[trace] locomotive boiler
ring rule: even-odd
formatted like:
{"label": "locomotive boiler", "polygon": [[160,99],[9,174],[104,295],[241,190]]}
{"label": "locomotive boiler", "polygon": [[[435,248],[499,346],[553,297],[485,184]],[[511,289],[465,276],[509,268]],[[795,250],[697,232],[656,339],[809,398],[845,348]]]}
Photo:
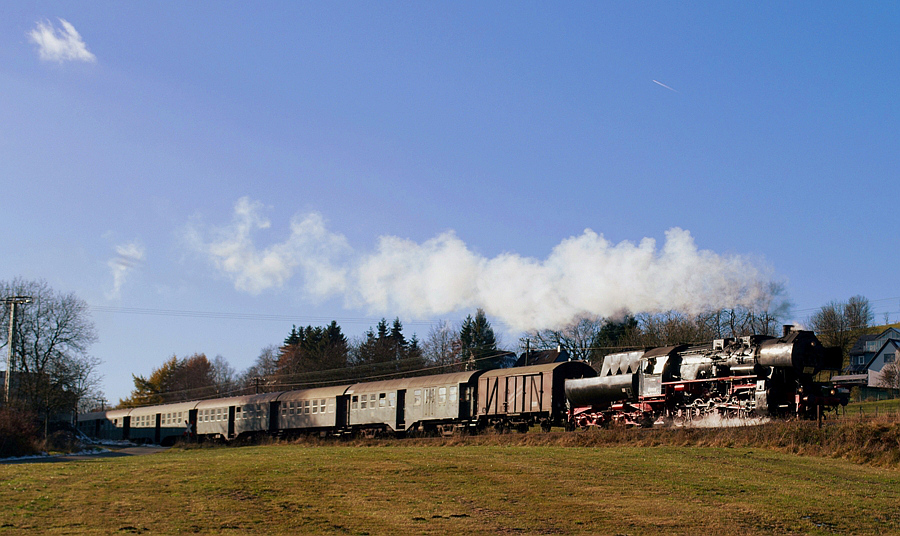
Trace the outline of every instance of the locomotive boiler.
{"label": "locomotive boiler", "polygon": [[612,354],[605,356],[598,377],[567,380],[564,388],[569,405],[569,428],[604,425],[616,422],[638,425],[648,425],[669,420],[677,422],[713,414],[734,417],[795,415],[814,418],[838,405],[847,403],[847,397],[814,380],[816,374],[824,370],[838,370],[841,365],[840,349],[824,348],[814,333],[785,326],[782,337],[755,335],[737,338],[718,339],[700,346],[679,345]]}

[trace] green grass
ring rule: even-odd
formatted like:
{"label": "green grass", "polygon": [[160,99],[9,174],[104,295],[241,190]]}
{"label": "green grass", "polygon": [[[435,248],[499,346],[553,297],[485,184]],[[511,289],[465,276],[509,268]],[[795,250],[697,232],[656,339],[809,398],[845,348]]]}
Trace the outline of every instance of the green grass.
{"label": "green grass", "polygon": [[[525,435],[454,440],[373,442],[366,446],[329,445],[274,445],[238,448],[171,450],[149,456],[60,463],[0,466],[0,534],[18,534],[26,530],[36,534],[553,534],[763,534],[897,533],[900,522],[900,470],[861,465],[838,459],[811,457],[754,448],[692,447],[577,447],[523,443]],[[584,442],[587,434],[564,434]],[[545,434],[545,441],[554,441],[555,434]]]}
{"label": "green grass", "polygon": [[841,410],[841,413],[849,417],[858,416],[862,416],[869,417],[877,415],[895,415],[900,417],[900,398],[891,399],[867,402],[857,402],[851,403]]}

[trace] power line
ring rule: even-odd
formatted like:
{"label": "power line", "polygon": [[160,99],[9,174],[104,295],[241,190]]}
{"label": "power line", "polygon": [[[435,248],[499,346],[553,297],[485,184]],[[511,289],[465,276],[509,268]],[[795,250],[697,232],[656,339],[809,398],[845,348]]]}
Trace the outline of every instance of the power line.
{"label": "power line", "polygon": [[[170,317],[175,318],[194,318],[228,320],[240,320],[296,323],[300,320],[314,324],[329,324],[332,320],[343,324],[366,324],[373,325],[379,323],[383,318],[361,317],[317,317],[311,316],[262,313],[240,313],[226,312],[144,308],[89,305],[92,311],[101,313],[125,314]],[[403,321],[403,325],[416,325],[429,326],[437,324],[437,321]]]}

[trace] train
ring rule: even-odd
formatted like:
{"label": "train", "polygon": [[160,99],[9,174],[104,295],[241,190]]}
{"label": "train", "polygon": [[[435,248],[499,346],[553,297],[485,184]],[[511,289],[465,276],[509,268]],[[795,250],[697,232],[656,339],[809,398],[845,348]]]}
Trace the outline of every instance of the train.
{"label": "train", "polygon": [[547,431],[554,426],[565,426],[569,414],[565,396],[565,380],[596,376],[596,372],[587,362],[565,361],[512,368],[469,371],[287,391],[86,413],[78,416],[77,429],[90,438],[170,445],[182,439],[227,441],[264,435],[283,437],[302,435],[371,437],[405,435],[444,435],[463,432],[474,433],[487,429],[524,431],[537,424]]}
{"label": "train", "polygon": [[702,346],[679,345],[616,353],[604,357],[599,371],[584,361],[566,361],[498,369],[469,371],[351,384],[86,413],[77,418],[77,428],[90,438],[171,445],[180,440],[232,440],[265,435],[283,437],[300,435],[349,436],[445,435],[462,432],[477,433],[488,429],[525,431],[538,424],[545,432],[556,426],[569,430],[617,424],[641,426],[678,422],[714,413],[734,417],[761,415],[813,417],[847,402],[847,395],[813,379],[819,371],[840,369],[841,352],[824,348],[813,333],[786,327],[781,338],[760,335],[716,340]]}

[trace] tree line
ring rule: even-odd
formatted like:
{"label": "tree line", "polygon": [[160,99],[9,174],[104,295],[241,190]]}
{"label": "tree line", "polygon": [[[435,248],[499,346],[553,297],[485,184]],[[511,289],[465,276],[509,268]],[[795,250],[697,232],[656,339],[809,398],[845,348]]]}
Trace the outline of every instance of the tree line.
{"label": "tree line", "polygon": [[391,379],[470,369],[493,368],[497,366],[496,355],[509,355],[498,348],[498,339],[483,310],[478,309],[474,317],[469,315],[454,333],[448,335],[446,350],[436,346],[433,339],[422,345],[415,334],[407,339],[399,316],[390,322],[383,318],[358,339],[350,341],[335,320],[326,326],[293,327],[280,345],[265,346],[248,370],[239,375],[219,357],[211,363],[203,353],[184,358],[172,357],[146,377],[134,375],[135,388],[127,399],[120,401],[120,406],[127,407],[192,400],[202,398],[248,394],[278,390],[307,388],[378,379]]}
{"label": "tree line", "polygon": [[[415,335],[407,339],[399,317],[390,322],[384,319],[357,340],[349,340],[335,320],[326,326],[293,327],[281,345],[266,346],[245,373],[237,374],[220,358],[206,366],[190,366],[194,361],[206,359],[201,353],[181,360],[173,357],[147,378],[135,376],[135,390],[124,405],[179,401],[212,396],[246,394],[285,389],[295,389],[468,370],[508,367],[515,363],[516,351],[564,350],[571,359],[588,361],[598,368],[606,354],[627,350],[678,344],[701,344],[716,339],[758,334],[779,336],[788,311],[787,301],[777,307],[762,311],[745,308],[724,309],[693,315],[672,311],[655,314],[624,314],[618,318],[584,315],[558,329],[533,330],[524,334],[515,348],[505,346],[495,332],[484,311],[480,309],[457,324],[442,319],[433,325],[421,343]],[[871,308],[865,298],[857,296],[845,302],[831,302],[807,319],[807,328],[817,332],[824,345],[841,347],[846,359],[853,342],[871,326]]]}

